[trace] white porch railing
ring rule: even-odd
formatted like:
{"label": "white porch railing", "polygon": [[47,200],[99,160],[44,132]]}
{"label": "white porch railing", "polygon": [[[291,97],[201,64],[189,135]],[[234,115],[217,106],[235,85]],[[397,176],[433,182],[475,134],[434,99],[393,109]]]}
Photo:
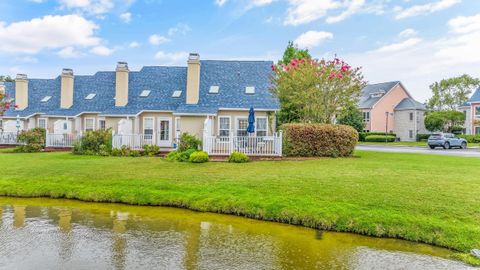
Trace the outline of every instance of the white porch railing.
{"label": "white porch railing", "polygon": [[16,145],[18,144],[17,137],[17,133],[15,132],[0,132],[0,145]]}
{"label": "white porch railing", "polygon": [[121,147],[124,146],[131,148],[130,149],[136,150],[142,150],[144,145],[157,145],[156,141],[155,140],[154,135],[148,134],[115,134],[112,138],[112,147],[115,149],[123,148]]}
{"label": "white porch railing", "polygon": [[47,133],[46,136],[46,147],[55,148],[68,148],[73,147],[74,142],[75,142],[81,138],[81,134],[63,134]]}
{"label": "white porch railing", "polygon": [[282,156],[282,132],[274,134],[273,136],[264,136],[260,137],[252,136],[236,136],[226,137],[204,136],[203,143],[203,150],[210,155],[229,155],[233,152],[241,152],[251,156]]}

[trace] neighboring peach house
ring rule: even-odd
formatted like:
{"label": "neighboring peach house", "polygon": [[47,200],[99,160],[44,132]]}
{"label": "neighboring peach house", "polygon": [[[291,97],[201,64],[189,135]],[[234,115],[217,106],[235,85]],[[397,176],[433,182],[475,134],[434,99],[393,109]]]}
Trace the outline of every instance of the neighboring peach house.
{"label": "neighboring peach house", "polygon": [[[13,98],[18,109],[9,109],[0,121],[0,128],[6,133],[15,133],[19,130],[41,127],[47,129],[47,146],[56,147],[71,146],[73,141],[84,132],[94,130],[111,128],[114,134],[114,146],[119,147],[124,145],[139,149],[145,144],[155,144],[167,151],[175,147],[180,134],[187,132],[204,140],[204,147],[211,153],[227,154],[235,150],[243,151],[247,149],[255,154],[278,155],[281,150],[281,140],[275,130],[276,113],[279,109],[279,101],[269,91],[272,61],[230,61],[200,60],[199,54],[191,53],[185,67],[147,66],[138,71],[130,71],[126,62],[119,62],[115,71],[102,71],[90,76],[75,75],[71,69],[64,69],[56,79],[30,79],[24,74],[17,75],[15,82],[0,84],[0,91],[5,91],[8,98]],[[251,106],[255,111],[255,134],[247,134],[248,117]],[[251,137],[255,137],[256,142],[251,142]],[[248,145],[244,137],[248,137]]]}
{"label": "neighboring peach house", "polygon": [[397,81],[381,83],[367,85],[362,91],[361,97],[358,105],[363,114],[363,118],[365,125],[364,132],[388,132],[395,133],[400,141],[415,141],[418,134],[427,133],[424,124],[424,118],[426,110],[425,105],[414,100],[401,82]]}
{"label": "neighboring peach house", "polygon": [[465,114],[466,118],[463,132],[464,134],[473,135],[480,135],[480,88],[478,88],[471,97],[468,102],[459,106],[459,111],[461,111]]}

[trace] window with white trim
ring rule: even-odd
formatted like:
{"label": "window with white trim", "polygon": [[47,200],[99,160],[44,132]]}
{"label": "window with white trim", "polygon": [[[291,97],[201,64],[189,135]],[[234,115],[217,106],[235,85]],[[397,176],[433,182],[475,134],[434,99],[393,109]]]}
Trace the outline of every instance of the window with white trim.
{"label": "window with white trim", "polygon": [[41,128],[46,129],[47,127],[47,120],[44,118],[39,118],[38,121],[38,127]]}
{"label": "window with white trim", "polygon": [[144,135],[153,135],[154,131],[154,118],[150,117],[145,117],[143,123],[143,131]]}
{"label": "window with white trim", "polygon": [[164,141],[168,141],[169,140],[170,132],[170,121],[166,120],[161,120],[160,123],[160,140]]}
{"label": "window with white trim", "polygon": [[94,131],[95,129],[95,119],[93,118],[85,118],[85,131]]}
{"label": "window with white trim", "polygon": [[411,111],[409,114],[409,120],[412,121],[414,120],[414,115]]}
{"label": "window with white trim", "polygon": [[51,96],[46,96],[40,101],[43,103],[47,102],[53,97]]}
{"label": "window with white trim", "polygon": [[177,98],[181,96],[182,92],[181,90],[175,90],[172,95],[173,98]]}
{"label": "window with white trim", "polygon": [[212,94],[218,94],[219,92],[219,86],[210,86],[209,93]]}
{"label": "window with white trim", "polygon": [[106,120],[102,119],[100,120],[99,121],[99,129],[102,130],[106,130]]}
{"label": "window with white trim", "polygon": [[93,100],[91,99],[95,98],[96,94],[95,93],[91,93],[89,94],[84,98],[87,100]]}
{"label": "window with white trim", "polygon": [[480,118],[480,106],[476,106],[478,107],[475,107],[475,118]]}
{"label": "window with white trim", "polygon": [[255,87],[253,86],[247,86],[245,89],[245,93],[248,94],[255,94]]}
{"label": "window with white trim", "polygon": [[256,120],[256,136],[260,137],[265,136],[267,136],[267,118],[265,117],[257,117]]}
{"label": "window with white trim", "polygon": [[224,117],[219,117],[219,136],[222,137],[229,137],[230,135],[230,117],[228,117],[222,116]]}
{"label": "window with white trim", "polygon": [[409,130],[409,138],[412,139],[413,138],[413,134],[414,134],[413,130]]}
{"label": "window with white trim", "polygon": [[246,118],[237,118],[237,136],[248,136],[247,127],[248,129],[248,119]]}
{"label": "window with white trim", "polygon": [[370,112],[363,112],[363,122],[369,122],[370,120]]}
{"label": "window with white trim", "polygon": [[140,97],[148,97],[150,95],[151,91],[149,90],[143,90],[140,95]]}

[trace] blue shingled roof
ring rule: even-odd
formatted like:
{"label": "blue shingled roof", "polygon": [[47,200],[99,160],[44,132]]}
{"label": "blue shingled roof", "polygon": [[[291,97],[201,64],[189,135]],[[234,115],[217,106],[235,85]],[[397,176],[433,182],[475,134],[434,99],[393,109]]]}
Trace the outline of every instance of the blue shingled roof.
{"label": "blue shingled roof", "polygon": [[470,99],[469,102],[480,102],[480,86],[474,93]]}
{"label": "blue shingled roof", "polygon": [[417,101],[412,98],[404,98],[395,108],[395,110],[426,110],[426,106],[423,104]]}
{"label": "blue shingled roof", "polygon": [[[29,105],[25,110],[19,111],[11,109],[6,112],[5,116],[15,117],[18,113],[22,118],[36,113],[59,116],[73,116],[86,112],[96,112],[107,115],[115,115],[136,114],[142,111],[172,111],[176,113],[216,113],[219,108],[230,108],[245,109],[250,107],[275,110],[279,109],[279,102],[269,91],[272,62],[260,61],[201,61],[200,95],[198,105],[186,105],[186,89],[187,67],[169,67],[159,66],[145,67],[138,71],[129,73],[129,103],[123,107],[115,107],[115,72],[101,72],[88,76],[74,76],[74,102],[70,109],[60,109],[60,77],[53,79],[29,79]],[[15,98],[15,83],[5,83],[7,97]],[[217,85],[221,88],[218,94],[208,94],[211,85]],[[246,94],[244,89],[248,86],[255,86],[255,94]],[[140,93],[144,90],[151,90],[149,97],[140,97]],[[173,92],[177,90],[183,91],[179,97],[172,97]],[[48,102],[44,103],[39,101],[46,96],[53,96]],[[85,97],[92,93],[97,95],[91,100],[86,100]]]}
{"label": "blue shingled roof", "polygon": [[393,87],[399,83],[401,82],[397,81],[391,81],[393,82],[389,82],[374,84],[370,84],[366,86],[362,89],[361,96],[358,103],[359,108],[371,108],[380,100],[382,96],[378,97],[372,97],[372,94],[382,91],[384,91],[386,95]]}

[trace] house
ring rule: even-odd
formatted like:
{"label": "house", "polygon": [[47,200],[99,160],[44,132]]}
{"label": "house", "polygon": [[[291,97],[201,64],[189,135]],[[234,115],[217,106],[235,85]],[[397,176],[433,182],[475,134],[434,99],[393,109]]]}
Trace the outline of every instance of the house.
{"label": "house", "polygon": [[14,83],[5,83],[0,90],[6,91],[7,98],[13,98],[17,108],[8,110],[1,121],[3,131],[13,133],[19,130],[41,127],[47,129],[47,146],[71,146],[73,140],[86,131],[111,128],[114,134],[114,146],[125,145],[134,148],[140,148],[145,144],[155,144],[167,150],[175,147],[176,141],[182,133],[187,132],[203,139],[208,151],[226,154],[238,148],[247,136],[248,112],[252,106],[255,111],[256,137],[259,141],[255,143],[255,151],[262,147],[277,151],[278,138],[275,127],[275,115],[279,108],[279,101],[269,92],[272,61],[224,61],[200,60],[199,54],[191,53],[185,67],[147,66],[138,71],[130,71],[126,62],[118,62],[115,71],[102,71],[92,75],[75,75],[72,69],[63,69],[61,75],[54,79],[29,79],[26,75],[18,74]]}
{"label": "house", "polygon": [[426,106],[413,99],[401,82],[397,81],[389,82],[368,85],[363,88],[358,106],[362,112],[365,125],[364,132],[391,132],[397,134],[397,139],[404,141],[415,141],[417,134],[427,133],[424,124],[424,118],[426,110]]}
{"label": "house", "polygon": [[459,106],[458,110],[464,113],[466,117],[465,116],[465,121],[463,133],[470,135],[480,135],[480,88],[478,88],[467,102]]}

